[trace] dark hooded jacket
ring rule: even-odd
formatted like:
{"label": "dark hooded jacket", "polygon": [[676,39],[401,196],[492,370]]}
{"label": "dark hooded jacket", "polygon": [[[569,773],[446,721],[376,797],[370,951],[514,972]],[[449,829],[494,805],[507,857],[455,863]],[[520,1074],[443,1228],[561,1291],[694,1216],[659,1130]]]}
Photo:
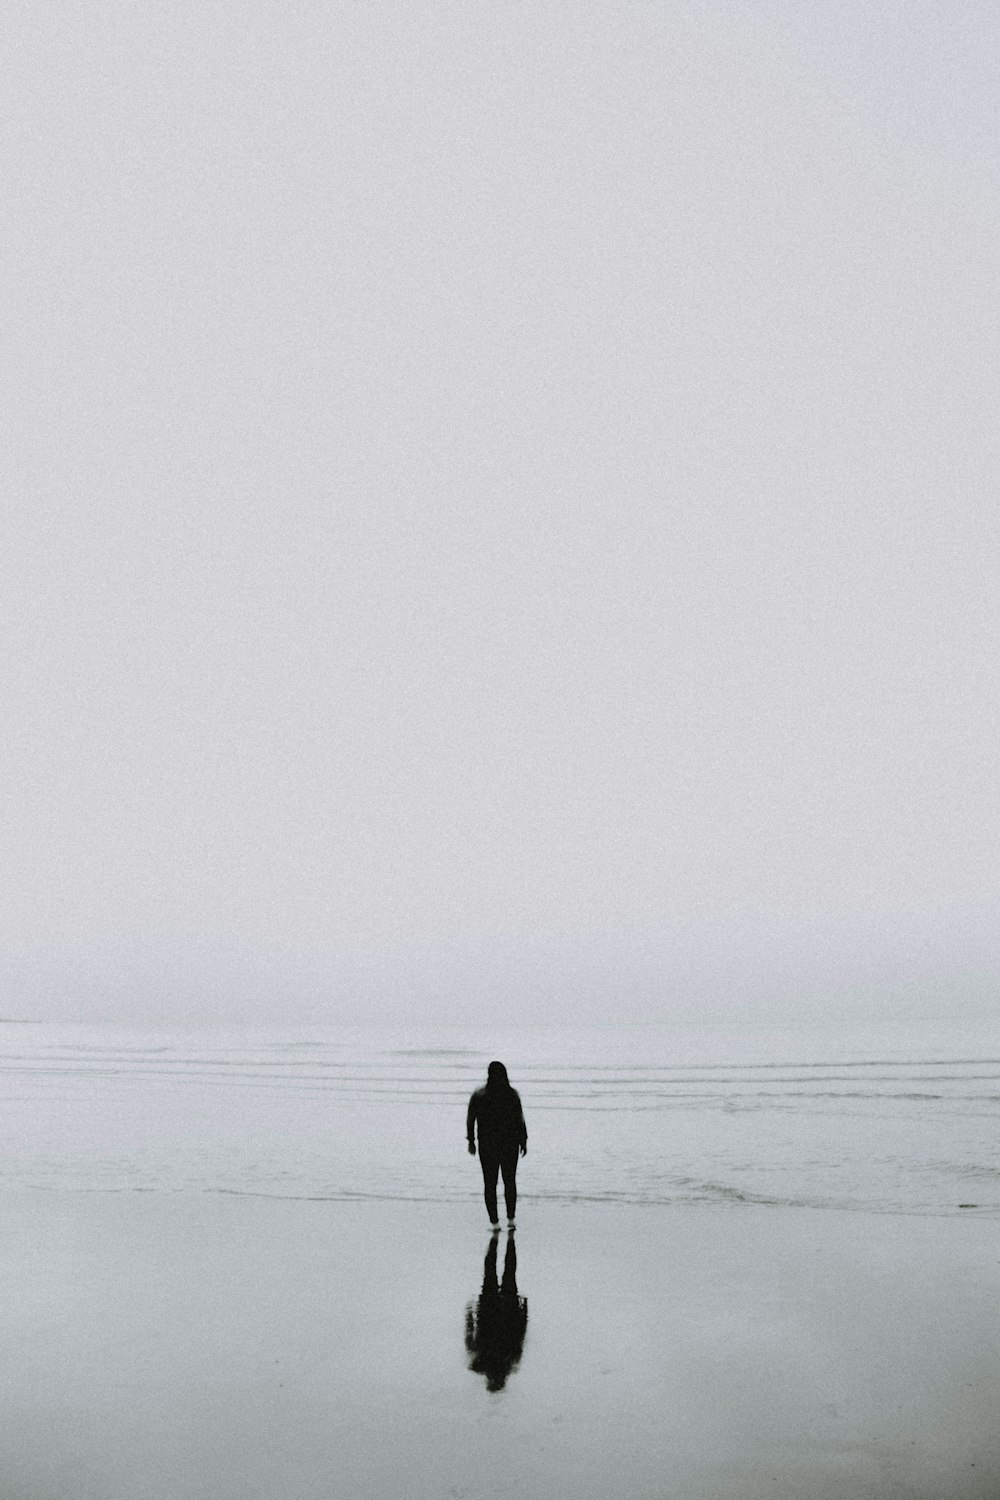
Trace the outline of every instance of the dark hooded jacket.
{"label": "dark hooded jacket", "polygon": [[505,1067],[499,1062],[490,1063],[487,1084],[474,1092],[470,1099],[467,1114],[467,1138],[471,1144],[478,1128],[480,1152],[484,1147],[489,1151],[497,1153],[527,1146],[527,1132],[519,1093],[509,1084]]}

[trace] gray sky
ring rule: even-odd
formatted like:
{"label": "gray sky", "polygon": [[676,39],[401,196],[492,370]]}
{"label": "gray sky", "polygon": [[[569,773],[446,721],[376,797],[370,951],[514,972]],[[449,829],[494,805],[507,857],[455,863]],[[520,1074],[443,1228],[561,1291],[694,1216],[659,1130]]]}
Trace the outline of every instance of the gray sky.
{"label": "gray sky", "polygon": [[1,12],[4,514],[0,565],[3,1013],[37,1017],[561,1019],[972,1014],[994,1000],[998,830],[998,240],[1000,28],[993,4],[800,0],[574,3],[18,3]]}

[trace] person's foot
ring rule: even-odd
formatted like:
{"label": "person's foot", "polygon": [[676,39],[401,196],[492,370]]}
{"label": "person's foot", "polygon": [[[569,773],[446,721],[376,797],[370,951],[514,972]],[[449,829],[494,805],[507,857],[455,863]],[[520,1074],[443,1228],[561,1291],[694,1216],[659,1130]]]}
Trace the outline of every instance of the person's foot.
{"label": "person's foot", "polygon": [[499,1234],[501,1226],[500,1226],[499,1222],[493,1222],[491,1225],[491,1230],[493,1234]]}
{"label": "person's foot", "polygon": [[508,1231],[514,1231],[516,1227],[514,1219],[509,1219],[507,1225]]}

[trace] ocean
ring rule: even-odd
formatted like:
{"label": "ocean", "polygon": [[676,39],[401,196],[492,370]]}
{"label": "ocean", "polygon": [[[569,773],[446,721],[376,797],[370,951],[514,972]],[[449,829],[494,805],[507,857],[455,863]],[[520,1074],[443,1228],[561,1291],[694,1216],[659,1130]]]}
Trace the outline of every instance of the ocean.
{"label": "ocean", "polygon": [[519,1176],[523,1218],[533,1199],[621,1204],[774,1204],[922,1215],[1000,1212],[1000,1028],[889,1027],[863,1032],[622,1026],[475,1031],[446,1028],[163,1029],[97,1025],[0,1023],[0,1180],[7,1189],[84,1192],[225,1193],[301,1199],[371,1199],[478,1202],[479,1164],[465,1152],[465,1105],[493,1056],[504,1061],[522,1098],[531,1139]]}

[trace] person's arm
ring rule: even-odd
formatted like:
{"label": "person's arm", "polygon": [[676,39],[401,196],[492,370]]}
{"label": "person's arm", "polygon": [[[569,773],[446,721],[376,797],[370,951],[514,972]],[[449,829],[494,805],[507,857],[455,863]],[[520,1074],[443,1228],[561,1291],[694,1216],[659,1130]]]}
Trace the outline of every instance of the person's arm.
{"label": "person's arm", "polygon": [[468,1153],[475,1155],[476,1150],[475,1141],[475,1125],[477,1112],[476,1107],[476,1096],[474,1092],[469,1101],[466,1126]]}
{"label": "person's arm", "polygon": [[520,1152],[521,1156],[526,1155],[527,1149],[527,1138],[528,1140],[526,1125],[524,1118],[523,1109],[519,1095],[518,1098],[519,1130],[519,1138]]}

